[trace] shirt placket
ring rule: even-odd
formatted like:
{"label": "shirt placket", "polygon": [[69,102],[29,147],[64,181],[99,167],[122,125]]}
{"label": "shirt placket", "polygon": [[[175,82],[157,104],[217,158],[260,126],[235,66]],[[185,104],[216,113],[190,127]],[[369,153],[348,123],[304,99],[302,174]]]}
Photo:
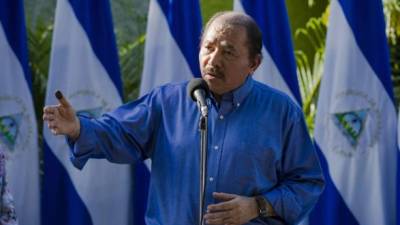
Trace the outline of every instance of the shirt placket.
{"label": "shirt placket", "polygon": [[208,150],[207,165],[208,163],[207,172],[205,196],[206,196],[205,202],[205,206],[212,204],[216,202],[212,197],[212,193],[218,191],[217,187],[219,172],[221,158],[224,142],[227,123],[227,119],[226,117],[228,112],[220,109],[218,111],[214,109],[210,118],[212,120],[210,124],[213,123],[214,127],[213,132],[209,134],[210,140],[208,147]]}

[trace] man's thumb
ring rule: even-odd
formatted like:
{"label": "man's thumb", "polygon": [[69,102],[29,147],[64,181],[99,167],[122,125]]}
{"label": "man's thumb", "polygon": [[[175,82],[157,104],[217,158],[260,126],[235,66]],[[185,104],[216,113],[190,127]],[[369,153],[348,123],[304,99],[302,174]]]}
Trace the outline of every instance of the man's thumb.
{"label": "man's thumb", "polygon": [[61,91],[59,90],[58,89],[55,93],[55,95],[61,105],[68,108],[69,107],[71,107],[70,103],[65,99]]}

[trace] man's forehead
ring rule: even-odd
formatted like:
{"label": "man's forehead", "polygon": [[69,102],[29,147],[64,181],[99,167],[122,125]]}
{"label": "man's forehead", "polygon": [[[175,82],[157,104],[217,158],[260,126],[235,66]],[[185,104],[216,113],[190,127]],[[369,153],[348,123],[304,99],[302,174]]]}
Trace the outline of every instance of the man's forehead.
{"label": "man's forehead", "polygon": [[212,24],[211,24],[205,35],[205,41],[206,41],[210,39],[217,39],[228,36],[232,36],[232,35],[236,36],[239,33],[244,31],[240,30],[243,29],[242,27],[238,25],[234,25],[226,23],[214,23]]}
{"label": "man's forehead", "polygon": [[222,16],[217,18],[210,24],[209,30],[214,29],[215,31],[222,32],[231,32],[241,27],[243,27],[238,24],[232,23],[232,21],[225,17]]}

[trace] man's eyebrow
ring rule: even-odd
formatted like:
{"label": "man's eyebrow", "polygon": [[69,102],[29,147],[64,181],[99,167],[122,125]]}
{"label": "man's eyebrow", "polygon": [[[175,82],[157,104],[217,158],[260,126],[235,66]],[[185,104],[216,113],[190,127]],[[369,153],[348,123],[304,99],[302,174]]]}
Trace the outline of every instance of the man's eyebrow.
{"label": "man's eyebrow", "polygon": [[225,41],[223,41],[222,43],[221,41],[221,46],[222,46],[226,49],[231,50],[235,50],[236,52],[236,49],[234,45]]}
{"label": "man's eyebrow", "polygon": [[203,39],[203,44],[211,44],[215,42],[214,40],[206,39],[204,41]]}

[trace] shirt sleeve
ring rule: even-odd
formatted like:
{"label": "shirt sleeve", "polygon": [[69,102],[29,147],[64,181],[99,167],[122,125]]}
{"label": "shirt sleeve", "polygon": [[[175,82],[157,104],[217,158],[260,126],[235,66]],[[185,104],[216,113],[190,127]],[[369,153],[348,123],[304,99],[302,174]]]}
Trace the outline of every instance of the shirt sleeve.
{"label": "shirt sleeve", "polygon": [[270,202],[275,211],[286,224],[295,224],[301,220],[312,208],[316,203],[324,187],[324,180],[318,158],[313,144],[309,136],[302,114],[298,113],[298,115],[288,127],[286,132],[281,165],[282,168],[278,175],[280,181],[278,185],[266,193],[264,193],[264,197]]}
{"label": "shirt sleeve", "polygon": [[140,160],[143,160],[150,157],[153,147],[154,134],[159,123],[159,114],[156,90],[134,102],[123,105],[115,110],[96,119],[79,116],[80,124],[80,135],[76,141],[67,140],[71,150],[71,161],[75,167],[82,169],[86,163],[91,158],[105,158],[111,162],[118,163],[135,163]]}

